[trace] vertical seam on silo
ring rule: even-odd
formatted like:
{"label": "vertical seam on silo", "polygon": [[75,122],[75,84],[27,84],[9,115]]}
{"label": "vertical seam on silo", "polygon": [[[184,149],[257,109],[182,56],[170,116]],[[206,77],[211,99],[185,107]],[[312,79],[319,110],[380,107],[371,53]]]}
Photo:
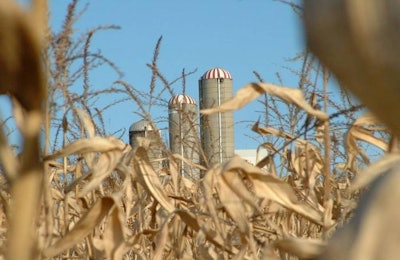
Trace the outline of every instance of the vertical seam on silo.
{"label": "vertical seam on silo", "polygon": [[[221,112],[218,112],[218,116],[219,132],[219,160],[221,164],[222,162],[222,116]],[[221,87],[220,85],[221,83],[219,78],[217,78],[217,82],[218,100],[218,108],[221,104]]]}

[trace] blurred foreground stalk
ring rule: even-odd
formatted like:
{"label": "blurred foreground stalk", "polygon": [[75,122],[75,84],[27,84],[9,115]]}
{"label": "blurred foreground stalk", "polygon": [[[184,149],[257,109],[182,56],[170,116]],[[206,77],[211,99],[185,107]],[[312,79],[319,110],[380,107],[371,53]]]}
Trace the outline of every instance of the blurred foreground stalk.
{"label": "blurred foreground stalk", "polygon": [[304,0],[304,16],[307,44],[311,51],[318,56],[321,62],[329,68],[336,76],[342,85],[351,90],[363,103],[398,135],[400,134],[400,111],[398,107],[400,96],[400,33],[399,29],[400,19],[400,2],[395,0]]}
{"label": "blurred foreground stalk", "polygon": [[[8,239],[8,246],[7,259],[29,259],[36,258],[38,252],[36,244],[37,240],[35,224],[38,214],[43,171],[40,152],[39,134],[42,122],[42,107],[45,97],[45,79],[42,66],[41,51],[44,43],[43,38],[47,14],[47,0],[33,0],[31,12],[26,13],[17,5],[9,0],[1,0],[0,5],[0,94],[9,94],[13,101],[15,119],[23,140],[23,149],[19,161],[7,168],[6,174],[11,186],[11,208],[8,215],[10,224]],[[6,159],[5,150],[1,150],[2,164],[10,164]],[[7,148],[7,142],[3,139],[0,145]]]}
{"label": "blurred foreground stalk", "polygon": [[[400,96],[400,33],[399,29],[400,21],[400,1],[392,0],[304,0],[304,18],[307,43],[310,50],[335,74],[341,85],[351,90],[397,137],[400,133],[400,111],[398,107]],[[400,172],[398,156],[394,159],[390,155],[373,165],[363,173],[359,174],[357,182],[364,184],[355,188],[363,188],[372,182],[371,189],[365,194],[351,223],[336,235],[321,259],[393,259],[398,258],[399,249],[397,243],[400,230],[398,219],[400,212],[395,205],[399,197],[398,187]],[[387,173],[374,181],[375,177]]]}

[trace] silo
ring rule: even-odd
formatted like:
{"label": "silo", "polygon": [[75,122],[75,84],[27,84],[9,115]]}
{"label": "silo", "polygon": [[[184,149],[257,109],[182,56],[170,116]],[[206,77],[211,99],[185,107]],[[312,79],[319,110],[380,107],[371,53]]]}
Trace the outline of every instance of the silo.
{"label": "silo", "polygon": [[[221,163],[230,159],[234,156],[234,129],[233,112],[225,112],[208,115],[201,115],[200,119],[201,139],[203,149],[211,164]],[[228,100],[232,98],[232,75],[227,71],[220,68],[213,68],[204,73],[204,75],[199,79],[200,110],[201,109],[216,107]]]}
{"label": "silo", "polygon": [[161,163],[160,159],[162,158],[161,142],[161,138],[160,131],[154,129],[152,125],[149,121],[142,119],[132,124],[129,129],[129,142],[133,149],[137,148],[140,145],[139,138],[144,138],[149,139],[150,143],[148,151],[148,155],[154,169],[158,171],[161,167]]}
{"label": "silo", "polygon": [[[197,105],[194,99],[187,95],[181,94],[172,97],[169,102],[169,132],[170,148],[173,153],[178,154],[190,161],[197,164],[199,163],[199,153],[201,145],[198,136],[198,128]],[[181,161],[180,166],[181,175],[197,180],[200,176],[200,172],[198,168],[192,167]]]}

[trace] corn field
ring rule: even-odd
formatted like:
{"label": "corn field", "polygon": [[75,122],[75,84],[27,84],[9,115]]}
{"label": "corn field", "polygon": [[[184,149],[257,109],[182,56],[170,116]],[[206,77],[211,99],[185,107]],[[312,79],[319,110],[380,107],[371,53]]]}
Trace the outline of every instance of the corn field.
{"label": "corn field", "polygon": [[[151,121],[151,105],[159,102],[157,91],[174,94],[171,84],[158,69],[157,63],[161,40],[157,42],[152,62],[148,65],[153,74],[148,94],[119,79],[110,89],[92,90],[88,83],[89,71],[101,63],[118,72],[118,67],[105,57],[90,51],[91,38],[100,31],[117,29],[117,26],[100,26],[88,32],[78,39],[72,37],[77,0],[70,1],[62,29],[59,33],[51,32],[48,23],[48,4],[46,0],[32,0],[28,11],[11,0],[1,0],[0,5],[0,94],[8,95],[13,108],[13,119],[21,138],[21,151],[16,154],[7,132],[7,120],[0,118],[0,254],[2,259],[393,259],[398,256],[399,212],[396,205],[399,161],[398,148],[398,60],[399,44],[398,19],[395,11],[398,4],[388,0],[369,0],[366,5],[355,0],[305,0],[302,6],[287,2],[290,6],[302,14],[308,48],[301,58],[303,62],[297,89],[265,83],[260,73],[254,72],[258,81],[243,86],[232,99],[219,107],[200,111],[204,115],[241,109],[249,103],[261,101],[264,111],[263,119],[253,125],[251,131],[264,141],[260,146],[268,150],[268,155],[253,165],[238,156],[223,164],[210,165],[193,163],[170,152],[161,139],[159,145],[169,166],[158,170],[153,168],[148,152],[149,140],[141,138],[139,147],[134,149],[116,136],[107,134],[102,111],[92,107],[93,97],[119,95],[109,107],[128,100],[136,104],[142,117]],[[203,177],[197,181],[179,175],[180,159],[201,170]],[[328,82],[333,74],[341,84],[340,102],[330,96]],[[83,80],[83,92],[78,94],[69,87],[77,80]],[[165,89],[156,90],[154,79],[162,80]],[[318,77],[323,80],[317,84],[311,77]],[[181,81],[191,74],[183,71]],[[349,97],[353,92],[361,102]]]}

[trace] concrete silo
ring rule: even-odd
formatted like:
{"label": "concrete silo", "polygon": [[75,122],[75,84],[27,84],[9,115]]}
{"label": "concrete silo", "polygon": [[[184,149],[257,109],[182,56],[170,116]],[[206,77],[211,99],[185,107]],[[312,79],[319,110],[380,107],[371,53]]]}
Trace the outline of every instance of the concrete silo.
{"label": "concrete silo", "polygon": [[162,164],[160,159],[162,158],[161,141],[161,135],[159,130],[153,129],[152,125],[149,121],[142,119],[132,124],[129,129],[129,142],[133,149],[134,149],[140,146],[140,138],[144,138],[149,139],[150,143],[148,151],[148,155],[154,169],[159,170]]}
{"label": "concrete silo", "polygon": [[[169,107],[169,132],[170,148],[173,153],[178,154],[190,161],[197,164],[199,163],[199,153],[201,145],[198,136],[198,112],[195,100],[191,96],[179,94],[170,99],[168,109]],[[181,160],[180,169],[182,175],[196,180],[200,178],[200,173],[199,169],[188,165]]]}
{"label": "concrete silo", "polygon": [[[233,112],[226,112],[224,113],[218,113],[206,116],[207,115],[201,115],[200,119],[201,139],[203,149],[210,163],[210,164],[221,163],[232,158],[234,155],[234,129]],[[216,107],[228,100],[232,98],[232,75],[227,71],[220,68],[213,68],[204,73],[204,75],[199,79],[200,110],[201,109]]]}

